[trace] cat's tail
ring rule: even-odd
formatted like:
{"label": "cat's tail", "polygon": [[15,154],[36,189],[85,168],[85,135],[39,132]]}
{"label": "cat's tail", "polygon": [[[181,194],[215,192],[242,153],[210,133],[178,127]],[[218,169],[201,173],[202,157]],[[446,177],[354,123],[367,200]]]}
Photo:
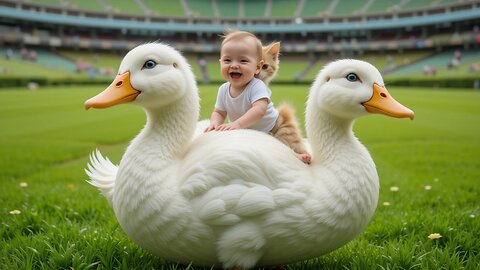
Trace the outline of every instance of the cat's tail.
{"label": "cat's tail", "polygon": [[298,122],[295,116],[295,112],[294,107],[287,103],[281,103],[278,107],[279,116],[276,124],[272,131],[272,135],[294,150],[297,154],[303,154],[308,153],[305,147],[304,142]]}

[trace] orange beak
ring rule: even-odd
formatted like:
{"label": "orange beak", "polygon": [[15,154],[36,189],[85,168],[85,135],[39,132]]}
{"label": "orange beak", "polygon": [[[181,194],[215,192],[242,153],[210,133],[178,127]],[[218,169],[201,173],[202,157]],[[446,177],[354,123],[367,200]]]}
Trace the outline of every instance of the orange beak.
{"label": "orange beak", "polygon": [[414,112],[408,108],[404,106],[394,99],[389,93],[386,88],[374,83],[373,88],[373,94],[371,98],[367,101],[361,104],[366,108],[366,110],[371,113],[375,113],[384,114],[392,117],[401,118],[407,118],[414,119]]}
{"label": "orange beak", "polygon": [[130,82],[130,73],[128,71],[122,74],[117,75],[113,82],[102,92],[95,96],[89,99],[84,103],[85,109],[94,108],[107,108],[118,104],[125,103],[135,100],[140,93],[141,92],[133,88]]}

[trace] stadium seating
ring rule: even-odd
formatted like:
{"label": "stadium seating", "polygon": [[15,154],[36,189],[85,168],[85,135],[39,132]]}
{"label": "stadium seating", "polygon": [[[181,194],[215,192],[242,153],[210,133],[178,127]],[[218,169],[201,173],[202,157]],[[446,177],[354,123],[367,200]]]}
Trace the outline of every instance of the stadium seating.
{"label": "stadium seating", "polygon": [[36,3],[50,6],[61,6],[60,0],[31,0],[32,3]]}
{"label": "stadium seating", "polygon": [[419,9],[423,8],[428,7],[435,3],[434,1],[426,0],[416,0],[414,1],[408,1],[403,5],[400,7],[403,9]]}
{"label": "stadium seating", "polygon": [[[26,59],[22,59],[22,57],[19,49],[11,49],[13,53],[13,56],[12,60],[17,61],[17,60],[21,61],[25,64],[31,64],[40,65],[44,67],[53,68],[61,70],[68,72],[76,72],[75,64],[71,61],[59,55],[45,50],[39,49],[31,49],[27,51]],[[1,55],[5,55],[6,48],[0,48]],[[35,58],[33,61],[31,58],[31,53],[35,54]]]}
{"label": "stadium seating", "polygon": [[374,0],[365,11],[365,13],[375,13],[390,12],[394,10],[398,5],[399,1],[397,0]]}
{"label": "stadium seating", "polygon": [[212,1],[208,0],[188,0],[187,2],[193,16],[198,17],[209,17],[211,18],[215,16],[214,10],[212,5]]}
{"label": "stadium seating", "polygon": [[186,7],[182,6],[182,1],[174,0],[164,0],[160,1],[150,0],[115,0],[93,1],[71,0],[28,0],[32,3],[49,6],[57,6],[61,8],[70,8],[103,12],[113,12],[119,14],[151,14],[159,16],[186,16],[188,11],[196,17],[205,17],[209,18],[218,17],[226,18],[235,17],[260,18],[265,16],[278,17],[309,17],[330,15],[334,17],[341,16],[352,16],[362,14],[378,14],[411,10],[419,10],[431,7],[446,6],[466,2],[462,0],[410,0],[406,1],[390,0],[360,0],[356,1],[342,0],[325,1],[311,0],[245,0],[241,1],[235,0],[185,0]]}
{"label": "stadium seating", "polygon": [[107,2],[112,6],[114,12],[116,13],[137,14],[144,14],[144,12],[140,6],[134,1],[130,0],[113,0],[115,1],[111,1]]}
{"label": "stadium seating", "polygon": [[470,65],[474,63],[480,64],[480,50],[475,49],[473,50],[461,50],[462,58],[458,67],[449,69],[447,66],[451,61],[453,56],[454,50],[448,50],[435,54],[431,56],[404,66],[400,68],[389,74],[389,76],[395,77],[396,76],[400,77],[403,76],[410,76],[414,75],[419,76],[423,75],[426,67],[434,67],[436,70],[436,75],[441,76],[454,76],[463,75],[471,73],[469,70]]}
{"label": "stadium seating", "polygon": [[240,16],[239,11],[240,11],[239,4],[240,1],[236,0],[224,0],[220,1],[214,1],[217,5],[219,12],[220,17],[238,17]]}
{"label": "stadium seating", "polygon": [[366,5],[366,1],[355,1],[341,0],[337,0],[333,2],[336,3],[331,14],[331,15],[336,16],[354,15],[359,14],[362,12],[362,8]]}
{"label": "stadium seating", "polygon": [[270,2],[272,2],[270,16],[275,17],[294,17],[298,4],[298,0],[277,0],[273,1]]}
{"label": "stadium seating", "polygon": [[257,0],[259,1],[253,0],[245,0],[244,3],[244,16],[247,17],[262,17],[265,15],[266,5],[266,1],[264,0]]}
{"label": "stadium seating", "polygon": [[330,5],[329,1],[308,0],[306,0],[303,7],[301,14],[301,16],[305,17],[322,16],[326,13]]}
{"label": "stadium seating", "polygon": [[176,16],[180,17],[182,16],[186,16],[186,13],[181,3],[181,1],[175,0],[164,0],[160,1],[156,0],[142,0],[148,10],[155,15],[162,16]]}
{"label": "stadium seating", "polygon": [[43,50],[36,50],[37,52],[37,63],[44,65],[44,66],[58,68],[67,71],[71,72],[75,72],[76,69],[74,63],[73,63],[69,60],[61,56],[51,52]]}
{"label": "stadium seating", "polygon": [[121,60],[123,56],[118,54],[105,52],[91,52],[79,51],[63,50],[58,52],[58,54],[73,63],[80,59],[92,65],[93,67],[98,69],[107,68],[115,70],[117,69]]}
{"label": "stadium seating", "polygon": [[[92,1],[74,0],[69,0],[70,5],[72,8],[79,9],[90,10],[98,12],[103,12],[108,11],[105,7],[101,5],[100,1]],[[59,2],[58,0],[57,3]]]}
{"label": "stadium seating", "polygon": [[[3,74],[10,76],[27,77],[40,77],[55,78],[74,77],[79,76],[86,77],[86,75],[81,75],[75,74],[75,67],[73,63],[47,52],[39,50],[35,50],[37,54],[37,61],[27,60],[29,59],[22,60],[20,55],[19,50],[13,49],[13,58],[7,61],[4,57],[0,58],[0,66]],[[0,52],[3,56],[5,54],[6,48],[0,48]]]}
{"label": "stadium seating", "polygon": [[[37,52],[37,61],[31,63],[32,70],[53,69],[60,71],[33,73],[48,77],[51,73],[76,75],[76,62],[81,59],[98,70],[116,70],[121,55],[138,44],[159,40],[172,45],[187,55],[195,74],[200,79],[204,74],[212,81],[222,81],[218,66],[219,36],[227,26],[239,27],[254,32],[266,43],[273,40],[282,42],[281,70],[274,82],[311,81],[324,64],[332,60],[351,57],[365,60],[374,64],[388,77],[407,77],[422,73],[425,66],[436,67],[438,74],[471,74],[469,70],[472,64],[478,64],[479,60],[472,55],[479,54],[480,35],[478,18],[480,7],[480,0],[438,0],[434,1],[418,0],[361,0],[357,1],[337,0],[327,1],[305,0],[161,0],[108,0],[94,1],[70,0],[1,0],[0,5],[0,47],[2,53],[10,45],[33,47]],[[464,59],[459,67],[447,70],[446,66],[453,51],[459,49],[464,53]],[[28,62],[16,59],[10,61],[2,59],[1,72],[8,63],[10,73]],[[205,58],[207,74],[200,72],[199,58]]]}

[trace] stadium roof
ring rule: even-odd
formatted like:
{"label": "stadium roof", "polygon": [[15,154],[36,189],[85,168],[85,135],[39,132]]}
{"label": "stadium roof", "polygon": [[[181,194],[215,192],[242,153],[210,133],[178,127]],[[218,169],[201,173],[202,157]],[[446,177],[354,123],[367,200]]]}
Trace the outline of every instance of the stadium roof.
{"label": "stadium roof", "polygon": [[292,33],[307,32],[311,33],[318,32],[361,30],[389,29],[427,25],[438,24],[449,22],[480,18],[480,8],[475,8],[466,10],[454,11],[438,14],[387,19],[367,19],[356,22],[342,22],[310,23],[246,24],[226,25],[222,24],[173,22],[159,22],[137,21],[116,19],[84,17],[40,12],[6,7],[0,7],[0,16],[6,18],[53,24],[78,26],[83,27],[125,30],[150,30],[172,32],[183,32],[190,33],[194,32],[209,33],[222,33],[227,26],[257,33]]}

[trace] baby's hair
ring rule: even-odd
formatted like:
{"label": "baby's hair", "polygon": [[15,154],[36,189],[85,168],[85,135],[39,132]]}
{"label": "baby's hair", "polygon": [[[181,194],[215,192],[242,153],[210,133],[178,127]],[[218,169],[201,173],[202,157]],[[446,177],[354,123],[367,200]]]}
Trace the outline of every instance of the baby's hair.
{"label": "baby's hair", "polygon": [[249,32],[245,31],[241,31],[233,29],[230,29],[226,30],[225,34],[220,37],[222,37],[222,41],[220,49],[222,48],[224,44],[230,41],[236,40],[240,40],[248,37],[253,38],[256,44],[256,48],[258,59],[258,61],[262,60],[262,44],[260,40],[253,34]]}

